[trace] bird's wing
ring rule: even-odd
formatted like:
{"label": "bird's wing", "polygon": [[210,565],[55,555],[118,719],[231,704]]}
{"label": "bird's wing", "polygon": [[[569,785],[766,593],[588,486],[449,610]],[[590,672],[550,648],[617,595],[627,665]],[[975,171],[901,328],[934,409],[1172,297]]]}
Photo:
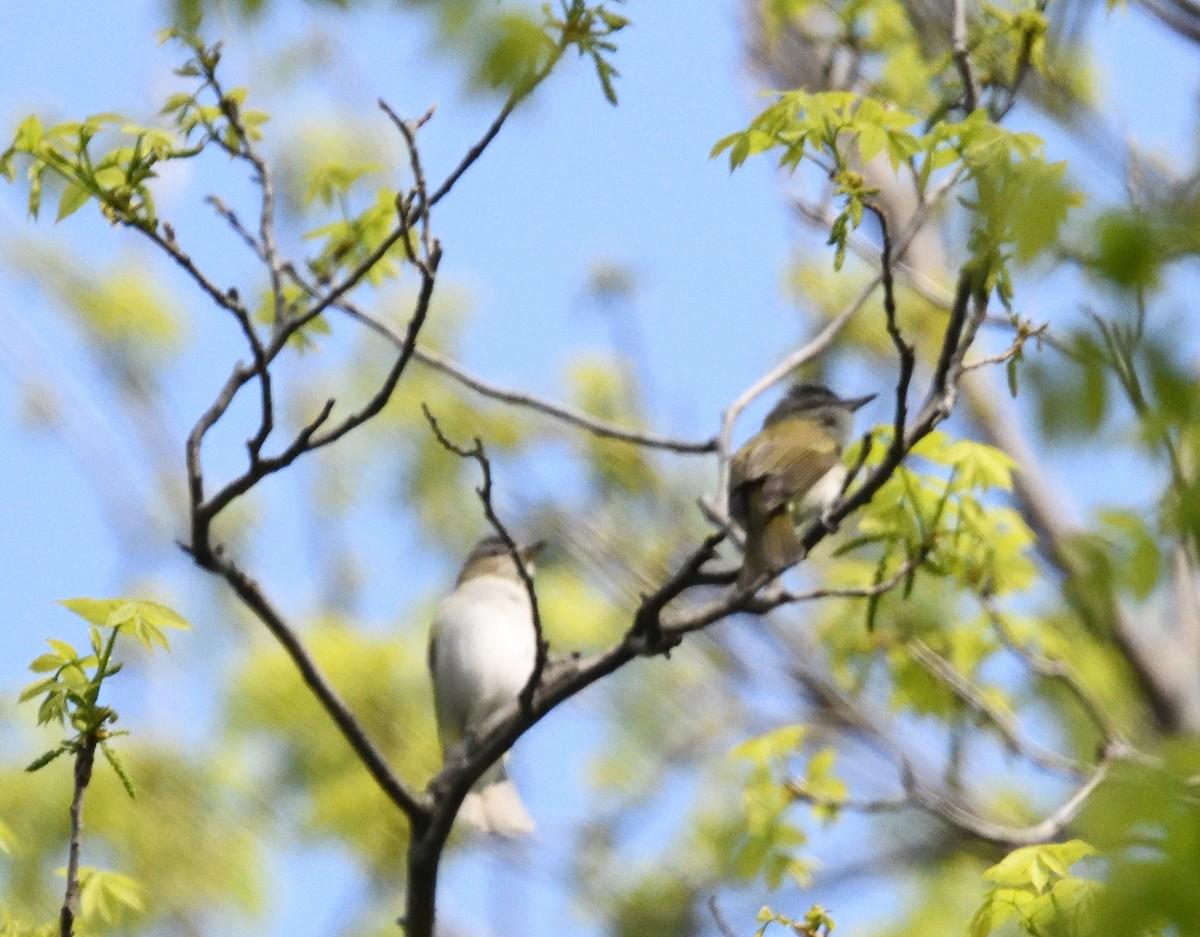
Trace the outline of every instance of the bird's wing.
{"label": "bird's wing", "polygon": [[446,685],[447,677],[439,671],[439,634],[442,624],[442,608],[440,605],[434,616],[429,635],[427,654],[427,660],[432,680],[436,720],[443,751],[447,751],[451,746],[461,741],[466,717],[460,702]]}
{"label": "bird's wing", "polygon": [[431,675],[436,674],[437,662],[437,633],[436,628],[431,628],[429,635],[427,651],[427,663]]}
{"label": "bird's wing", "polygon": [[784,431],[766,434],[760,433],[750,439],[732,458],[730,471],[731,511],[734,517],[744,524],[746,498],[752,485],[762,484],[762,494],[759,509],[768,514],[782,510],[791,499],[807,491],[840,462],[841,448],[834,439],[818,440],[816,445],[804,447],[802,458],[798,458],[797,446],[787,444],[785,424],[781,423],[772,428]]}

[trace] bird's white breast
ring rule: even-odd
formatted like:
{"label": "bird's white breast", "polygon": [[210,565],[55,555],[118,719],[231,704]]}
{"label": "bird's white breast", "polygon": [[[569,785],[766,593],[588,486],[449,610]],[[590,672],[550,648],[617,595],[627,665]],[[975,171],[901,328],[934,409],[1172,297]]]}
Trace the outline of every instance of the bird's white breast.
{"label": "bird's white breast", "polygon": [[434,675],[448,712],[464,722],[460,730],[468,729],[516,697],[526,684],[534,665],[535,643],[530,602],[523,584],[507,578],[486,575],[468,579],[438,605],[433,622],[433,633],[436,649],[433,663]]}
{"label": "bird's white breast", "polygon": [[847,468],[839,463],[822,476],[805,494],[801,500],[797,513],[802,521],[807,521],[820,516],[833,502],[839,494],[847,476]]}

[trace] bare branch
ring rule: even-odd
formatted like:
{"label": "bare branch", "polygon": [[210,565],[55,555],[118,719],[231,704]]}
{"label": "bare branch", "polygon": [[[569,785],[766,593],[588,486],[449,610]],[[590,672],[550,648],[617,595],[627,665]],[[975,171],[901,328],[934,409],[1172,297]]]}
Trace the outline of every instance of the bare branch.
{"label": "bare branch", "polygon": [[1084,770],[1076,761],[1021,738],[1011,715],[990,700],[982,690],[921,639],[915,638],[908,641],[906,645],[914,660],[958,697],[965,705],[992,724],[1000,734],[1009,750],[1046,769],[1078,775]]}
{"label": "bare branch", "polygon": [[74,937],[74,924],[79,912],[79,864],[83,825],[82,813],[84,794],[91,780],[95,754],[100,739],[93,732],[86,732],[75,757],[74,768],[74,789],[70,812],[70,837],[64,899],[60,914],[60,937]]}
{"label": "bare branch", "polygon": [[997,320],[1002,321],[1007,328],[1015,330],[1011,345],[1002,352],[989,356],[982,357],[969,362],[963,361],[961,365],[961,373],[1005,363],[1023,354],[1026,343],[1032,338],[1039,346],[1044,341],[1056,347],[1062,346],[1059,340],[1050,335],[1048,322],[1035,326],[1023,320],[1013,321],[1000,316],[984,315],[982,324],[996,324]]}
{"label": "bare branch", "polygon": [[1060,682],[1075,698],[1100,733],[1107,745],[1129,746],[1129,744],[1099,700],[1090,692],[1068,661],[1049,657],[1039,652],[1015,637],[993,599],[983,597],[982,604],[1004,646],[1016,654],[1039,676]]}
{"label": "bare branch", "polygon": [[[798,679],[849,727],[865,736],[896,765],[904,792],[903,797],[847,801],[844,805],[832,800],[816,798],[805,793],[797,798],[819,805],[875,812],[903,809],[907,805],[920,809],[972,837],[1012,848],[1051,841],[1059,837],[1074,819],[1082,806],[1107,775],[1109,767],[1115,761],[1133,757],[1133,753],[1115,745],[1104,749],[1099,760],[1062,804],[1037,823],[1026,826],[1013,826],[984,819],[964,802],[962,796],[923,779],[913,758],[898,741],[899,733],[889,716],[872,709],[867,703],[852,696],[825,671],[817,654],[800,649],[792,657],[792,667]],[[795,795],[804,790],[802,781],[788,789]],[[784,639],[794,643],[796,637],[789,632]],[[777,628],[775,634],[785,637]]]}
{"label": "bare branch", "polygon": [[[600,437],[686,455],[706,455],[717,451],[716,439],[701,441],[682,440],[624,428],[600,419],[575,408],[527,393],[497,386],[472,374],[455,361],[425,346],[418,345],[413,352],[414,359],[483,396],[517,407],[529,409]],[[399,345],[403,340],[387,325],[350,303],[339,303],[337,307],[393,344]]]}
{"label": "bare branch", "polygon": [[214,194],[210,194],[204,199],[231,228],[260,261],[265,259],[262,247],[251,232],[243,224],[235,211],[227,206],[221,198]]}
{"label": "bare branch", "polygon": [[[414,188],[417,200],[416,207],[421,229],[421,242],[424,255],[428,256],[430,252],[429,206],[425,176],[416,143],[415,134],[418,129],[430,120],[434,112],[432,107],[421,117],[410,123],[403,120],[388,106],[386,102],[380,99],[378,105],[392,121],[404,138],[414,179]],[[400,217],[405,224],[410,224],[408,217],[408,205],[400,208]],[[405,238],[405,247],[411,261],[415,261],[411,244]]]}
{"label": "bare branch", "polygon": [[429,198],[427,207],[432,207],[448,194],[457,182],[482,154],[496,136],[518,105],[540,85],[551,72],[567,48],[565,41],[560,41],[554,52],[528,81],[512,93],[496,117],[476,144],[471,147],[458,164]]}
{"label": "bare branch", "polygon": [[1046,843],[1059,838],[1076,816],[1088,798],[1107,776],[1112,757],[1105,756],[1084,780],[1060,806],[1038,822],[1027,826],[1014,826],[987,820],[976,815],[958,803],[930,789],[915,785],[911,789],[911,795],[916,806],[942,819],[967,833],[985,841],[1011,848]]}
{"label": "bare branch", "polygon": [[833,598],[869,598],[883,594],[897,588],[923,561],[923,557],[918,555],[910,558],[900,565],[892,575],[878,583],[870,586],[837,588],[833,587],[794,592],[783,588],[778,581],[760,592],[748,603],[747,610],[762,614],[784,605]]}
{"label": "bare branch", "polygon": [[713,918],[718,930],[723,937],[737,937],[736,933],[731,927],[725,919],[719,907],[715,893],[708,898],[707,905]]}
{"label": "bare branch", "polygon": [[725,537],[725,533],[720,531],[708,536],[697,549],[693,551],[680,567],[660,588],[650,595],[643,594],[641,603],[634,617],[631,633],[644,634],[652,646],[664,646],[665,651],[681,642],[683,631],[673,626],[669,638],[664,635],[662,616],[666,606],[688,588],[698,583],[702,566],[715,556],[715,549]]}
{"label": "bare branch", "polygon": [[963,83],[963,108],[968,113],[973,112],[979,105],[979,90],[974,71],[968,43],[966,8],[966,0],[953,0],[952,45],[954,60]]}
{"label": "bare branch", "polygon": [[296,633],[266,597],[261,588],[218,548],[204,558],[185,547],[201,566],[219,575],[227,582],[244,605],[252,611],[281,644],[307,685],[383,792],[408,818],[415,829],[428,822],[429,805],[410,791],[393,771],[384,756],[369,738],[362,726],[322,672]]}
{"label": "bare branch", "polygon": [[333,401],[329,400],[315,418],[299,432],[288,447],[275,456],[253,460],[246,472],[232,481],[201,505],[201,513],[211,519],[238,497],[247,492],[264,478],[288,466],[300,456],[332,443],[378,414],[388,402],[413,354],[417,336],[427,316],[436,280],[436,273],[441,254],[436,238],[432,243],[432,253],[422,271],[422,286],[400,352],[380,387],[360,409],[348,415],[331,428],[321,431],[332,411]]}

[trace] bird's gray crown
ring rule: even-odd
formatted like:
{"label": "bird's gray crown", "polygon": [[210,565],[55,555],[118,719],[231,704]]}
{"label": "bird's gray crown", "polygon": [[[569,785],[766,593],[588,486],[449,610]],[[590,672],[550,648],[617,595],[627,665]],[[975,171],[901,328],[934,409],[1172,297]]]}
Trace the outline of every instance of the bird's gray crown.
{"label": "bird's gray crown", "polygon": [[[521,580],[519,569],[503,539],[498,536],[493,535],[482,538],[475,546],[465,561],[457,581],[460,584],[478,576],[498,576],[516,581]],[[517,552],[528,573],[533,574],[534,560],[545,544],[542,540],[526,545],[517,544]]]}
{"label": "bird's gray crown", "polygon": [[826,386],[814,383],[801,383],[792,386],[785,395],[767,415],[763,425],[769,425],[782,419],[795,415],[814,412],[830,407],[852,412],[874,398],[875,394],[857,398],[840,398]]}
{"label": "bird's gray crown", "polygon": [[477,542],[466,559],[466,563],[489,557],[508,555],[509,551],[507,545],[501,537],[493,534],[484,537]]}
{"label": "bird's gray crown", "polygon": [[[484,537],[477,542],[466,559],[464,565],[487,558],[502,557],[510,556],[508,546],[500,536],[493,534]],[[522,558],[528,560],[537,554],[544,545],[544,541],[537,541],[533,543],[527,544],[516,543],[516,547]]]}

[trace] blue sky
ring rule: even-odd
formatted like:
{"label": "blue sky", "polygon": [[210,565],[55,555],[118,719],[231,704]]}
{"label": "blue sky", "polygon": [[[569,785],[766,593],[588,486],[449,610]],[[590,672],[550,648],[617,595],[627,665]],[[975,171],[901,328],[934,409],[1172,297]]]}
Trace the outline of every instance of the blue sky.
{"label": "blue sky", "polygon": [[[565,393],[558,361],[608,346],[610,332],[601,314],[582,300],[589,266],[602,258],[631,266],[641,286],[636,300],[658,429],[696,438],[714,433],[721,409],[805,332],[805,322],[783,299],[780,274],[798,233],[779,200],[781,184],[766,160],[752,161],[735,175],[707,156],[714,140],[745,124],[756,105],[752,82],[743,75],[736,3],[642,2],[627,5],[633,24],[620,38],[620,108],[605,103],[587,61],[569,61],[512,122],[440,210],[435,223],[447,251],[442,273],[471,307],[464,361],[486,379],[556,397]],[[82,407],[89,402],[92,377],[85,356],[41,290],[0,262],[0,366],[0,492],[0,589],[7,623],[0,627],[0,687],[18,687],[44,636],[72,627],[53,600],[74,595],[110,595],[149,577],[181,582],[197,575],[169,545],[148,551],[149,572],[118,550],[95,480],[61,439],[23,424],[12,362],[51,367]],[[267,137],[297,121],[352,112],[386,136],[388,126],[373,104],[380,96],[406,116],[439,107],[421,135],[429,174],[440,178],[491,119],[497,102],[464,94],[462,76],[434,53],[428,27],[420,18],[375,12],[343,17],[288,3],[259,29],[224,24],[235,83],[272,84],[251,70],[255,59],[309,33],[354,56],[335,57],[316,83],[266,99],[275,116]],[[175,83],[176,50],[156,46],[163,8],[156,2],[125,0],[119,17],[105,4],[46,0],[39,3],[6,3],[0,13],[0,128],[10,128],[30,110],[63,118],[109,109],[147,120]],[[1133,13],[1117,12],[1096,31],[1097,57],[1107,63],[1099,82],[1115,101],[1112,122],[1169,153],[1192,152],[1198,65]],[[15,235],[67,240],[95,264],[148,257],[87,210],[54,229],[47,216],[35,231],[26,221],[22,191],[0,186],[0,253]],[[340,881],[336,855],[307,857],[303,869],[319,868],[330,888],[317,895],[294,876],[283,875],[277,933],[327,934],[338,896],[353,880]],[[211,395],[237,346],[223,323],[189,379],[164,401],[180,433]],[[180,220],[235,278],[250,269],[218,222],[191,213]],[[369,614],[386,622],[401,590],[424,595],[448,572],[434,561],[378,593]],[[551,883],[533,881],[527,923],[532,934],[552,933],[566,910]],[[468,863],[449,882],[485,920],[497,886]],[[161,207],[196,213],[199,197],[227,180],[183,175]],[[543,843],[554,839],[557,785],[529,781],[533,812],[551,817]],[[565,742],[553,719],[524,743],[531,765]],[[211,314],[172,270],[152,259],[206,329]],[[118,443],[109,463],[139,491],[148,483]],[[101,441],[131,432],[118,418],[81,416]],[[1049,315],[1056,296],[1034,294],[1031,308]],[[385,562],[413,544],[391,541],[379,546]],[[1157,87],[1179,91],[1156,94],[1153,112],[1141,105]],[[385,539],[395,532],[387,526],[367,534]]]}

